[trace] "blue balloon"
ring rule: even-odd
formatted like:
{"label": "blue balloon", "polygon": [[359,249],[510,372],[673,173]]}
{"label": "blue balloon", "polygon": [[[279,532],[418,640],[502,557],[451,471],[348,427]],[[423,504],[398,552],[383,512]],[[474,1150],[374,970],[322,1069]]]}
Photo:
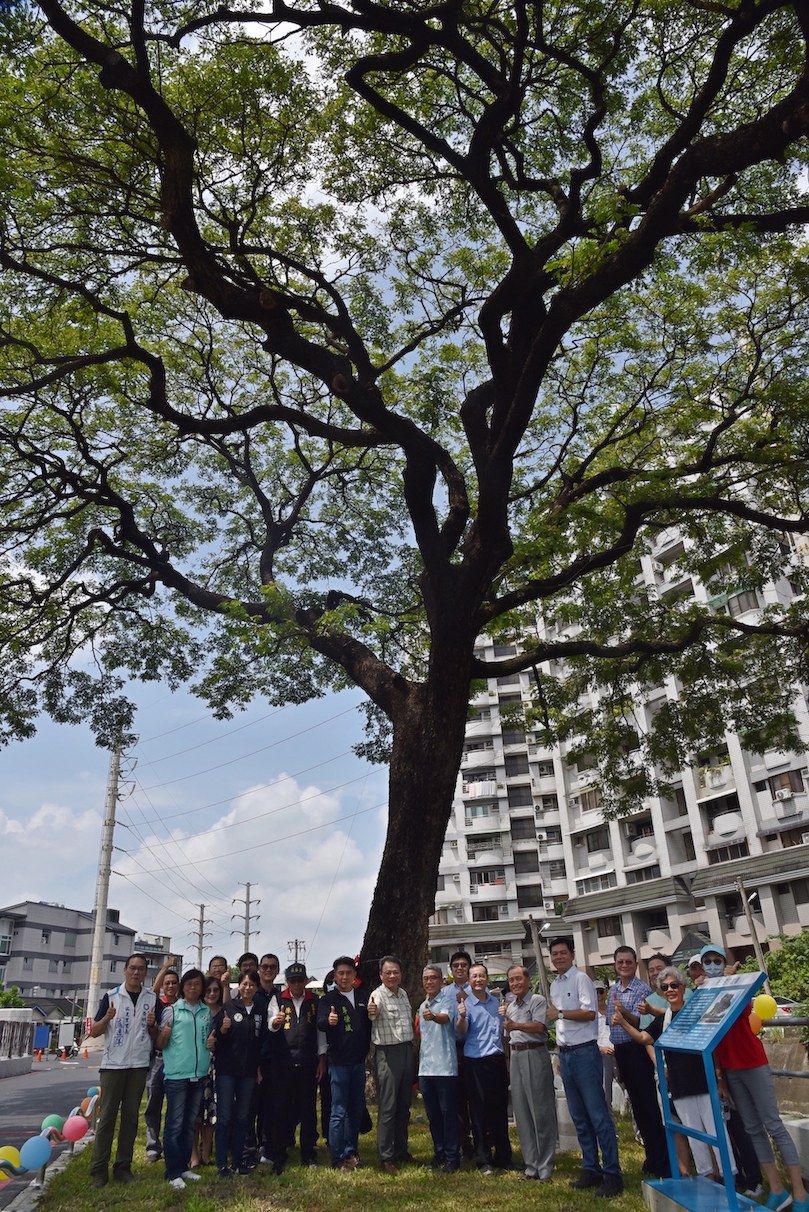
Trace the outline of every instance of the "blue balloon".
{"label": "blue balloon", "polygon": [[38,1135],[27,1140],[20,1149],[20,1163],[25,1169],[32,1170],[38,1169],[47,1163],[50,1159],[52,1150],[48,1138],[42,1135]]}
{"label": "blue balloon", "polygon": [[98,1086],[94,1086],[87,1089],[87,1096],[91,1097],[100,1093]]}

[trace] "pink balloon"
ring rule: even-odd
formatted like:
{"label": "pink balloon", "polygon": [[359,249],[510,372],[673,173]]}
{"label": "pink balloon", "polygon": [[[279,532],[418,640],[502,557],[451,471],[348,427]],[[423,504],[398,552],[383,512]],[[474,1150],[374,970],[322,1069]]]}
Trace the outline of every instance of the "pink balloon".
{"label": "pink balloon", "polygon": [[77,1141],[83,1137],[88,1130],[89,1125],[87,1120],[82,1116],[72,1116],[66,1120],[62,1130],[62,1136],[69,1141]]}

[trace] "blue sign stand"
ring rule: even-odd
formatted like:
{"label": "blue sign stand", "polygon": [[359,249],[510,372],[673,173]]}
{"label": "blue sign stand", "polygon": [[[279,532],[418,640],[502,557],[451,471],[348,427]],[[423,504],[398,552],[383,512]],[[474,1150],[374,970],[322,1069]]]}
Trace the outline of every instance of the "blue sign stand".
{"label": "blue sign stand", "polygon": [[[733,1164],[723,1126],[722,1112],[713,1060],[713,1050],[730,1028],[746,1011],[751,999],[764,983],[766,974],[758,973],[713,979],[698,988],[654,1044],[671,1173],[676,1175],[679,1169],[675,1147],[675,1132],[703,1141],[718,1151],[724,1183],[724,1194],[720,1185],[707,1178],[674,1178],[644,1182],[644,1197],[654,1212],[668,1212],[673,1204],[692,1212],[745,1212],[760,1205],[736,1194],[733,1173]],[[686,1126],[672,1119],[665,1070],[665,1056],[666,1051],[698,1053],[702,1056],[716,1133],[712,1135]]]}

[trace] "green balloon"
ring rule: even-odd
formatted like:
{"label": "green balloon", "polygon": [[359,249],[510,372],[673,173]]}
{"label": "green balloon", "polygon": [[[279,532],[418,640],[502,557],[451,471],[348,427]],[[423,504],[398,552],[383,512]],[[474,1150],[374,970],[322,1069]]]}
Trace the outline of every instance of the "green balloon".
{"label": "green balloon", "polygon": [[64,1125],[64,1119],[57,1114],[50,1114],[42,1122],[41,1127],[41,1131],[44,1131],[52,1126],[61,1132]]}

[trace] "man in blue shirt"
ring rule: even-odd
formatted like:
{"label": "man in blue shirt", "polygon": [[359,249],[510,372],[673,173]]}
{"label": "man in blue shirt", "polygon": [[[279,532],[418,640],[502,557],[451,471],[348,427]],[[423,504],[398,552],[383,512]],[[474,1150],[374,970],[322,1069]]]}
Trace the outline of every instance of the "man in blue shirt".
{"label": "man in blue shirt", "polygon": [[444,986],[441,968],[428,964],[421,975],[426,997],[419,1011],[421,1043],[419,1057],[419,1085],[428,1119],[434,1146],[433,1168],[453,1174],[460,1167],[460,1138],[457,1106],[458,1072],[455,1027],[458,1017],[458,1005],[453,986]]}
{"label": "man in blue shirt", "polygon": [[494,1174],[494,1168],[512,1169],[512,1153],[508,1130],[508,1076],[503,1039],[503,1020],[500,1013],[500,1002],[488,992],[488,970],[482,963],[470,967],[469,981],[473,994],[460,1004],[456,1033],[464,1039],[464,1060],[469,1098],[475,1158],[480,1174]]}

